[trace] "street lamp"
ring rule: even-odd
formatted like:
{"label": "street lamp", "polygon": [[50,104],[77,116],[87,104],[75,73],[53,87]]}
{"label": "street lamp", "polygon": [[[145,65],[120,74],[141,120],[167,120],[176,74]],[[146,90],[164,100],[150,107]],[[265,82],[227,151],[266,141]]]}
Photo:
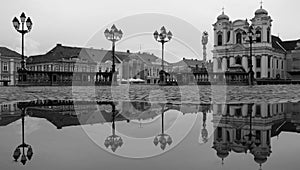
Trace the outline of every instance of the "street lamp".
{"label": "street lamp", "polygon": [[120,29],[118,30],[114,24],[113,24],[110,30],[106,29],[104,32],[104,34],[107,40],[111,41],[112,43],[112,69],[113,77],[113,81],[116,82],[115,69],[115,42],[119,41],[122,38],[123,34],[122,30]]}
{"label": "street lamp", "polygon": [[[24,12],[23,12],[20,17],[21,25],[22,25],[20,30],[20,23],[19,21],[15,16],[13,20],[12,20],[14,28],[20,33],[21,33],[22,37],[22,57],[21,66],[21,70],[26,70],[25,65],[24,47],[24,35],[29,32],[31,31],[32,27],[32,22],[29,16],[27,19],[27,21],[26,18],[26,16]],[[23,28],[26,26],[24,26],[25,24],[25,20],[26,20],[26,24],[27,29]]]}
{"label": "street lamp", "polygon": [[31,145],[25,143],[25,138],[24,134],[25,134],[24,130],[25,114],[25,108],[23,108],[21,109],[22,113],[21,115],[22,117],[22,144],[19,145],[15,150],[13,154],[13,157],[16,163],[21,156],[20,162],[24,165],[26,164],[27,160],[31,160],[31,159],[33,155],[33,150],[31,146]]}
{"label": "street lamp", "polygon": [[116,114],[115,116],[116,110],[115,111],[115,106],[113,103],[112,108],[112,114],[113,112],[112,119],[113,117],[112,122],[112,135],[109,136],[105,139],[104,144],[107,149],[109,146],[114,153],[117,149],[118,148],[122,146],[123,145],[123,141],[121,137],[115,134],[115,118]]}
{"label": "street lamp", "polygon": [[172,39],[173,35],[170,30],[167,34],[167,32],[164,26],[162,26],[160,30],[160,33],[157,32],[159,31],[155,31],[153,34],[154,37],[156,41],[160,42],[162,45],[162,63],[161,65],[162,69],[162,73],[163,73],[160,77],[160,83],[164,83],[164,75],[163,77],[164,71],[164,45],[165,43],[170,41]]}
{"label": "street lamp", "polygon": [[162,106],[162,114],[161,112],[162,118],[161,116],[162,122],[162,133],[157,135],[154,139],[153,143],[154,143],[155,146],[159,145],[157,144],[160,143],[160,147],[163,151],[166,148],[167,144],[170,145],[172,144],[172,139],[170,135],[164,133],[164,106]]}
{"label": "street lamp", "polygon": [[255,42],[257,37],[260,37],[261,36],[260,33],[254,33],[254,30],[252,25],[248,28],[247,33],[245,31],[243,34],[243,39],[247,42],[249,42],[250,46],[250,58],[248,60],[249,69],[248,73],[249,75],[248,81],[249,79],[249,85],[253,85],[254,83],[254,75],[252,61],[252,46],[253,42]]}

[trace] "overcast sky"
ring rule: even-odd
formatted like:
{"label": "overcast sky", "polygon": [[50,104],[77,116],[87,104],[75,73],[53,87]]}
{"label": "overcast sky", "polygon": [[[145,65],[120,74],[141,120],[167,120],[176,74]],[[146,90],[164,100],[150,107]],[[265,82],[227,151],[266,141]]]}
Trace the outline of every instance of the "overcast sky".
{"label": "overcast sky", "polygon": [[[33,20],[33,29],[26,37],[26,55],[31,55],[45,53],[52,48],[58,43],[65,45],[74,46],[100,48],[109,49],[111,44],[104,38],[103,33],[104,28],[110,27],[112,23],[116,23],[117,27],[121,28],[124,33],[124,40],[117,45],[117,50],[124,51],[129,50],[135,52],[140,50],[152,52],[160,57],[160,47],[159,43],[155,42],[151,34],[157,29],[164,25],[173,32],[175,38],[166,45],[166,60],[171,61],[177,61],[183,57],[202,59],[201,33],[206,30],[209,33],[208,58],[212,57],[210,51],[212,47],[213,31],[212,24],[216,22],[216,18],[222,11],[223,6],[225,9],[225,13],[229,16],[231,20],[250,18],[254,17],[254,11],[260,7],[260,0],[211,0],[207,1],[197,0],[183,0],[181,1],[167,0],[60,0],[3,0],[0,9],[1,13],[0,20],[1,25],[0,30],[0,46],[5,46],[20,52],[21,37],[14,29],[11,21],[16,15],[18,18],[23,11]],[[279,35],[283,40],[300,39],[300,25],[298,21],[300,14],[298,10],[300,4],[299,0],[263,0],[263,8],[268,11],[273,20],[272,31],[273,35]]]}

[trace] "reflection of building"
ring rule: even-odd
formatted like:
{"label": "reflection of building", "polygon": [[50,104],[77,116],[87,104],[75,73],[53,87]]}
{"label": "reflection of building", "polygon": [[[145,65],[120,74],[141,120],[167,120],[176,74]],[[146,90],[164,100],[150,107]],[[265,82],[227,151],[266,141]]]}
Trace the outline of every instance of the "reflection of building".
{"label": "reflection of building", "polygon": [[289,49],[287,49],[288,42],[281,41],[280,38],[272,35],[272,20],[267,11],[261,7],[255,11],[254,18],[250,19],[251,23],[249,24],[247,20],[239,19],[234,21],[230,21],[228,16],[223,13],[217,17],[217,21],[214,25],[214,42],[213,59],[214,64],[213,68],[214,72],[224,72],[231,67],[238,65],[243,66],[243,67],[247,73],[249,70],[249,65],[248,61],[250,48],[249,45],[243,37],[247,32],[249,26],[252,25],[254,29],[254,33],[257,35],[256,40],[253,45],[253,50],[252,60],[254,75],[256,79],[267,78],[273,79],[274,78],[280,78],[284,79],[288,76],[286,74],[287,64],[286,55]]}
{"label": "reflection of building", "polygon": [[[222,160],[229,156],[229,152],[244,153],[248,151],[254,156],[254,160],[260,165],[267,161],[267,159],[271,154],[271,137],[278,135],[283,131],[292,132],[299,132],[299,116],[297,117],[299,110],[299,103],[277,103],[271,104],[264,103],[260,104],[213,104],[213,122],[215,130],[214,133],[214,138],[213,147],[217,152],[217,154]],[[251,128],[252,139],[249,139],[250,130]],[[252,118],[249,117],[251,113]]]}
{"label": "reflection of building", "polygon": [[21,55],[16,52],[9,49],[5,47],[0,47],[0,81],[5,82],[3,81],[8,81],[8,85],[15,85],[15,83],[17,80],[17,71],[20,67],[21,57]]}

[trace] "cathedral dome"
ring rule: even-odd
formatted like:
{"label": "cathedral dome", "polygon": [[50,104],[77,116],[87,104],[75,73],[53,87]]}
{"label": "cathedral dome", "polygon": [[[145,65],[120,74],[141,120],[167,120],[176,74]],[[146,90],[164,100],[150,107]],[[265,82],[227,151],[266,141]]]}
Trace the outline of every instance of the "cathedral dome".
{"label": "cathedral dome", "polygon": [[228,16],[224,14],[224,12],[222,12],[222,14],[217,17],[217,20],[229,20],[229,17]]}
{"label": "cathedral dome", "polygon": [[260,15],[268,15],[268,13],[264,8],[263,10],[262,5],[259,10],[258,8],[255,12],[255,16]]}

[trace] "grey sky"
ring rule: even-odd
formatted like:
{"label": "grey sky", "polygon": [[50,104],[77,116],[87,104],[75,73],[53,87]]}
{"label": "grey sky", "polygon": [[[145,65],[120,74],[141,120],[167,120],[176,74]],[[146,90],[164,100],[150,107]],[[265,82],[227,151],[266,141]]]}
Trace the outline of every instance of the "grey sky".
{"label": "grey sky", "polygon": [[[96,33],[125,17],[146,13],[155,13],[164,14],[178,18],[188,23],[200,31],[208,30],[209,38],[208,50],[211,50],[213,36],[212,24],[216,22],[216,18],[222,11],[223,6],[225,9],[225,13],[229,16],[231,20],[239,19],[252,18],[255,10],[259,8],[260,4],[260,0],[211,0],[207,1],[197,0],[186,0],[182,1],[166,0],[116,0],[112,1],[106,0],[104,1],[94,0],[13,0],[1,0],[2,4],[0,7],[1,14],[0,19],[1,24],[0,31],[0,45],[19,51],[20,47],[20,36],[14,29],[11,22],[14,16],[19,16],[23,10],[27,16],[30,16],[33,22],[33,29],[26,37],[26,55],[30,55],[44,53],[59,43],[72,46],[87,46],[91,45],[95,48],[102,48],[106,49],[110,48],[110,43],[104,41],[98,44],[89,44],[95,35],[100,36],[105,36]],[[298,9],[300,2],[296,0],[264,0],[263,6],[269,13],[273,20],[272,35],[279,35],[283,40],[296,39],[300,38],[300,24],[296,22],[300,16]],[[127,46],[121,44],[117,49],[123,51],[129,49],[132,51],[138,51],[140,47],[144,48],[148,43],[153,45],[159,52],[159,44],[155,42],[153,38],[149,38],[141,43],[137,42]],[[178,53],[175,49],[176,44],[175,41],[166,46],[170,52],[178,56],[173,59],[177,60],[182,56],[193,57],[191,53]],[[199,47],[195,46],[191,47],[200,55],[199,60],[202,56],[202,48],[200,42],[199,36]],[[176,30],[170,25],[166,27],[174,33],[180,31],[185,32],[184,26],[180,27]],[[153,31],[160,28],[162,24],[154,22],[149,24],[153,25]],[[121,23],[118,27],[122,29],[126,36],[126,30]],[[161,55],[157,52],[153,52],[159,56]],[[211,58],[211,52],[207,55]],[[169,57],[169,61],[173,57]],[[187,32],[186,34],[193,34]]]}

